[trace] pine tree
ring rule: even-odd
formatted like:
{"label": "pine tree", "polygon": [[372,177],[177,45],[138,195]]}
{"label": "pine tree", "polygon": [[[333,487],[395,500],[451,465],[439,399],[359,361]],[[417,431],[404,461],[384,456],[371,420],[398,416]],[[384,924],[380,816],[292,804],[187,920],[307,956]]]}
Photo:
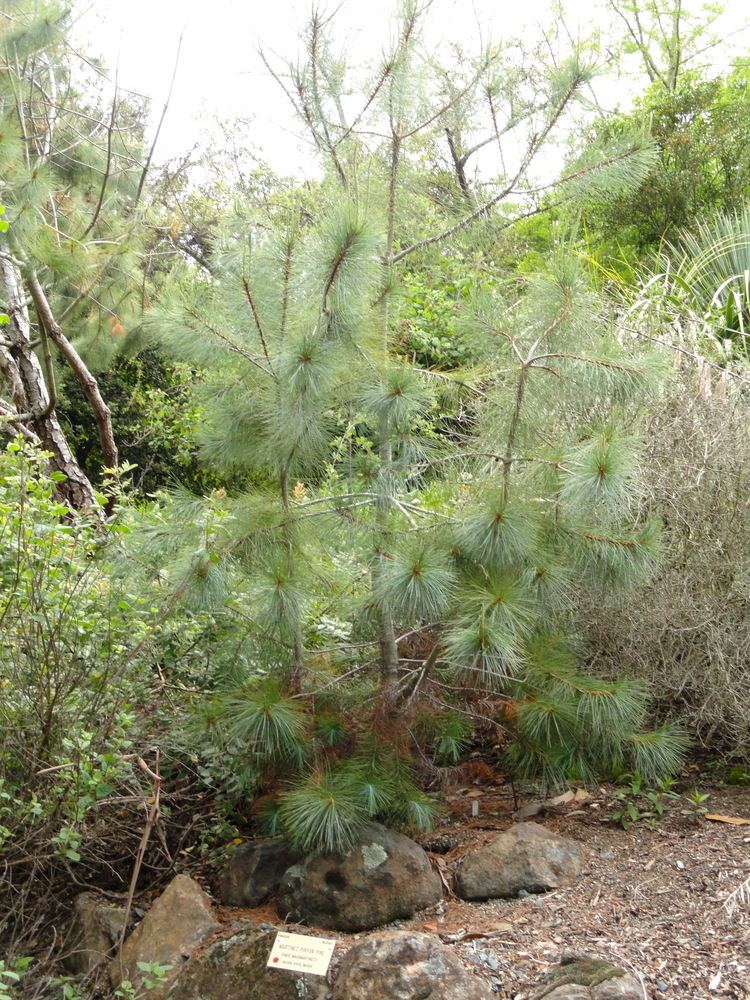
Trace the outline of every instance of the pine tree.
{"label": "pine tree", "polygon": [[[145,104],[110,80],[100,62],[76,51],[69,40],[71,13],[63,4],[11,0],[0,15],[0,196],[7,208],[8,230],[0,236],[0,300],[9,319],[0,338],[1,430],[39,442],[50,455],[51,468],[64,474],[58,489],[73,509],[97,507],[96,491],[73,451],[59,414],[61,372],[78,383],[97,427],[104,467],[114,471],[120,463],[111,416],[95,375],[125,343],[135,341],[149,286],[143,267],[145,188],[149,159],[143,144]],[[112,93],[101,96],[103,81]]]}
{"label": "pine tree", "polygon": [[[303,847],[343,848],[369,816],[380,815],[418,826],[430,821],[431,804],[414,784],[413,755],[425,765],[424,746],[442,760],[455,760],[469,737],[456,716],[472,717],[481,698],[511,735],[508,758],[520,774],[550,783],[630,767],[652,777],[675,769],[685,744],[678,727],[646,730],[646,692],[632,682],[591,677],[576,641],[575,596],[585,588],[606,596],[649,576],[658,554],[658,525],[641,516],[634,435],[617,430],[618,419],[633,424],[640,399],[652,386],[649,361],[633,351],[571,257],[562,249],[545,273],[523,284],[495,273],[461,317],[472,370],[423,370],[395,350],[401,269],[474,239],[493,240],[516,219],[564,200],[571,204],[633,188],[648,169],[653,154],[643,136],[625,137],[566,166],[557,185],[531,186],[528,169],[592,73],[581,50],[525,79],[528,143],[519,165],[496,180],[483,201],[470,189],[465,166],[483,140],[449,122],[474,94],[490,94],[492,137],[499,140],[502,97],[512,126],[517,75],[502,78],[502,53],[483,53],[466,82],[434,107],[438,84],[420,69],[419,26],[425,11],[407,3],[396,42],[351,122],[344,119],[345,74],[321,19],[314,14],[306,38],[307,62],[295,63],[282,83],[331,167],[313,205],[302,193],[295,209],[258,224],[251,207],[228,222],[204,274],[185,263],[148,317],[150,330],[192,364],[205,368],[203,454],[221,470],[244,473],[251,489],[232,498],[180,499],[152,514],[144,554],[173,592],[204,607],[227,602],[246,625],[248,657],[214,681],[219,693],[209,712],[213,734],[247,768],[250,790],[307,772],[268,816]],[[458,161],[455,202],[438,206],[412,170],[410,157],[447,134]]]}

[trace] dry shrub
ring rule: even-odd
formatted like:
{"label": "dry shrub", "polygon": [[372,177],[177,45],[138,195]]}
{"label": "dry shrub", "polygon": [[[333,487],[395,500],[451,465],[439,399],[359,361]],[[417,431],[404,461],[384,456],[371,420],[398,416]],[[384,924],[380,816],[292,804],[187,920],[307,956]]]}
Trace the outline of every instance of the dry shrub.
{"label": "dry shrub", "polygon": [[645,437],[644,469],[647,488],[646,505],[664,521],[664,555],[658,575],[615,607],[589,609],[589,642],[599,670],[639,677],[650,683],[660,713],[681,716],[699,743],[714,750],[733,751],[750,758],[750,392],[746,383],[703,367],[700,372],[677,370],[674,380],[649,415]]}

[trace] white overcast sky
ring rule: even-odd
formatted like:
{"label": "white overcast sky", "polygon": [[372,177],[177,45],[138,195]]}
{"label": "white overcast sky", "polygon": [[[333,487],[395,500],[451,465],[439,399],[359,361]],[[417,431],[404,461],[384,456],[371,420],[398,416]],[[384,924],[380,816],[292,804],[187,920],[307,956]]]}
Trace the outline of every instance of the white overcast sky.
{"label": "white overcast sky", "polygon": [[[297,50],[297,32],[310,11],[310,0],[82,0],[83,11],[76,28],[77,34],[113,68],[119,62],[120,84],[147,94],[154,102],[153,115],[158,115],[168,88],[179,38],[183,38],[175,90],[159,143],[159,158],[176,155],[190,148],[213,117],[251,119],[250,138],[275,170],[285,173],[306,173],[311,169],[312,157],[275,82],[270,79],[256,52],[260,43],[271,54],[292,58]],[[538,35],[540,25],[549,24],[548,0],[434,0],[425,35],[429,44],[450,38],[474,49],[481,32],[483,39]],[[388,42],[394,5],[390,0],[343,0],[336,16],[340,36],[352,61],[375,59]],[[602,0],[567,0],[566,19],[570,29],[587,33],[603,21]],[[750,10],[747,0],[727,0],[727,22],[733,27],[741,24]],[[734,39],[731,54],[750,53],[750,32],[743,32]],[[612,103],[628,98],[622,87],[604,92]],[[712,59],[730,58],[728,47],[714,50]],[[340,0],[319,4],[325,10],[334,10]]]}

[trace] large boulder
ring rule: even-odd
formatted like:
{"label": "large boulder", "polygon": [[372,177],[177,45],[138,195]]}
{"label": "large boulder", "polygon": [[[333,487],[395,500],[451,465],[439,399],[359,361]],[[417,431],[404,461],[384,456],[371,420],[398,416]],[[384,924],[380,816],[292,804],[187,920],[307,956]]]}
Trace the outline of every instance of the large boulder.
{"label": "large boulder", "polygon": [[167,1000],[301,1000],[326,1000],[330,988],[324,978],[271,968],[266,965],[276,934],[276,930],[250,927],[228,938],[218,940],[198,951],[188,960],[167,995]]}
{"label": "large boulder", "polygon": [[[128,979],[135,987],[140,999],[146,997],[152,1000],[165,995],[168,987],[177,977],[185,961],[206,938],[220,927],[213,910],[210,898],[194,880],[184,875],[177,875],[169,884],[125,942],[120,955],[115,956],[110,966],[110,980],[114,989]],[[161,986],[143,992],[143,975],[138,963],[170,967]]]}
{"label": "large boulder", "polygon": [[583,864],[582,854],[577,842],[557,835],[535,823],[520,823],[502,833],[480,849],[465,856],[456,872],[455,884],[458,895],[466,900],[485,900],[491,898],[514,897],[523,891],[531,893],[544,892],[573,882],[581,872]]}
{"label": "large boulder", "polygon": [[284,872],[300,859],[300,855],[289,848],[281,838],[265,838],[251,841],[240,846],[230,856],[227,869],[220,883],[220,894],[222,902],[227,905],[239,907],[256,907],[276,892]]}
{"label": "large boulder", "polygon": [[114,947],[119,941],[125,925],[125,909],[94,892],[85,892],[78,895],[74,900],[69,934],[66,943],[65,965],[71,972],[78,974],[86,974],[109,957]]}
{"label": "large boulder", "polygon": [[351,948],[342,960],[334,987],[333,1000],[489,1000],[491,993],[489,985],[464,967],[459,958],[434,935],[410,932],[385,932],[372,936]]}
{"label": "large boulder", "polygon": [[377,824],[369,824],[357,844],[346,854],[317,854],[290,868],[283,877],[279,892],[278,909],[282,918],[330,929],[348,931],[362,931],[386,924],[395,919],[409,917],[416,911],[436,903],[442,896],[441,878],[433,871],[424,849],[407,837]]}
{"label": "large boulder", "polygon": [[643,990],[637,979],[622,968],[604,960],[585,958],[566,959],[555,969],[546,976],[544,981],[532,996],[532,1000],[642,1000],[644,995]]}

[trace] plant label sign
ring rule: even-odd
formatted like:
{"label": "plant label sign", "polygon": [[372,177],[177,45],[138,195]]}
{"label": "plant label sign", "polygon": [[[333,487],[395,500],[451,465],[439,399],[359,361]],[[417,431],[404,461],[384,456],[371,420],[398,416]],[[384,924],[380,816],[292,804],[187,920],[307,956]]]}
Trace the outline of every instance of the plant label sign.
{"label": "plant label sign", "polygon": [[286,932],[278,932],[267,963],[268,967],[321,976],[326,975],[336,943],[335,939],[314,937]]}

